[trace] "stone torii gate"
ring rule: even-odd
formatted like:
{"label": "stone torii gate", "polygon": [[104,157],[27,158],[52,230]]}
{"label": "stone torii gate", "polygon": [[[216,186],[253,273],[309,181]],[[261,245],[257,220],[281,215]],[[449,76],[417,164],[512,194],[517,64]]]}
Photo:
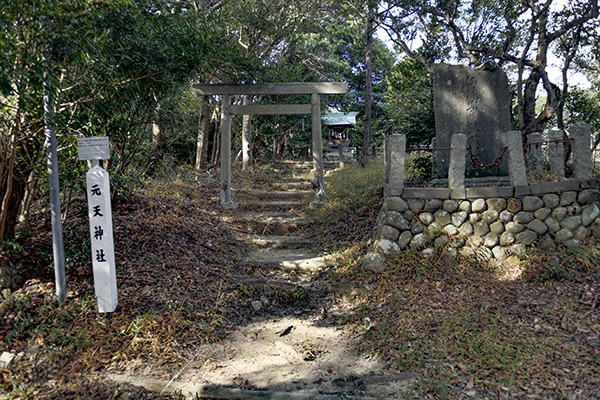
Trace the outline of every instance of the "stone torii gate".
{"label": "stone torii gate", "polygon": [[[257,84],[238,84],[234,85],[218,84],[194,84],[193,87],[197,95],[222,95],[221,126],[221,207],[225,209],[237,208],[237,204],[232,201],[231,196],[231,123],[232,115],[299,114],[312,114],[313,167],[317,201],[323,201],[325,197],[322,146],[320,94],[346,94],[348,84],[339,82],[328,82],[326,83],[291,83]],[[311,104],[273,105],[231,105],[231,95],[311,95]]]}

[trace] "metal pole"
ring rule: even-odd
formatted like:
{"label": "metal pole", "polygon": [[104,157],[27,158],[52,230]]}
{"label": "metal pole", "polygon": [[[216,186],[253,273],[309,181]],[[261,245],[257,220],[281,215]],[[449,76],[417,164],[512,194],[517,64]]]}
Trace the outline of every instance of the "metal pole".
{"label": "metal pole", "polygon": [[60,193],[58,163],[56,137],[54,115],[54,106],[50,81],[49,70],[44,71],[44,96],[43,96],[47,153],[47,165],[49,178],[53,249],[56,289],[59,304],[64,302],[66,298],[66,281],[63,238],[60,201]]}

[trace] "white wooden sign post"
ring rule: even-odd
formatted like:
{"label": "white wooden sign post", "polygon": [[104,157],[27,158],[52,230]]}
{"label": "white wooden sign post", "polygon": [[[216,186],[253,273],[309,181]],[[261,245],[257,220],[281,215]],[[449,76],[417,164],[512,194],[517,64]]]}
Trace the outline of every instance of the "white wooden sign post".
{"label": "white wooden sign post", "polygon": [[[99,313],[114,312],[118,303],[112,220],[112,211],[110,193],[109,173],[97,164],[87,172],[86,176],[91,245],[95,292]],[[108,140],[98,140],[103,138],[87,138],[79,141],[80,160],[88,159],[95,160],[109,158],[108,147]]]}

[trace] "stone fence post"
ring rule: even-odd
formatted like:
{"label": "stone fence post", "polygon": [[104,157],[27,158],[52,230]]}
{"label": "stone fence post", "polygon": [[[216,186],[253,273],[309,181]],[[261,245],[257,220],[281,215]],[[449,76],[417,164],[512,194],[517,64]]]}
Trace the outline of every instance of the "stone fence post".
{"label": "stone fence post", "polygon": [[384,198],[395,196],[401,196],[403,191],[406,155],[406,136],[403,134],[392,134],[385,139],[384,144],[384,158],[385,162],[384,183]]}
{"label": "stone fence post", "polygon": [[[543,171],[542,166],[542,144],[536,144],[534,145],[530,145],[527,151],[528,159],[527,165],[530,176],[534,177],[538,177],[542,175]],[[526,136],[529,143],[538,143],[542,142],[542,137],[541,133],[532,133]]]}
{"label": "stone fence post", "polygon": [[592,172],[593,168],[593,163],[591,147],[591,133],[589,124],[583,123],[576,123],[569,128],[570,135],[573,140],[573,144],[572,148],[573,154],[574,178],[580,180],[592,180],[593,176]]}
{"label": "stone fence post", "polygon": [[506,140],[508,148],[508,162],[510,181],[512,186],[527,186],[527,176],[524,158],[522,137],[520,131],[510,131],[506,133]]}
{"label": "stone fence post", "polygon": [[[432,151],[431,153],[432,165],[431,173],[432,178],[439,178],[438,160],[438,156],[437,151]],[[431,139],[431,148],[436,148],[437,146],[437,140],[435,137]]]}
{"label": "stone fence post", "polygon": [[[548,143],[548,161],[550,169],[550,173],[557,179],[561,179],[565,177],[564,164],[564,143],[550,142],[552,143]],[[563,130],[548,130],[548,137],[549,141],[560,140],[564,139]]]}
{"label": "stone fence post", "polygon": [[454,134],[451,138],[451,150],[448,174],[448,183],[450,189],[464,189],[465,187],[466,154],[466,150],[467,136],[463,134]]}

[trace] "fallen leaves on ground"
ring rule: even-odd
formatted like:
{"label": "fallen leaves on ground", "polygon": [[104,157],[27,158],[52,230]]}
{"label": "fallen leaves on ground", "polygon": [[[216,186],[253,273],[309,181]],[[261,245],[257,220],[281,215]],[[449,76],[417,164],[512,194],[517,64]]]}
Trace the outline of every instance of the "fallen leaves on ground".
{"label": "fallen leaves on ground", "polygon": [[[51,246],[49,233],[34,239],[27,245],[25,260],[33,266],[28,282],[0,306],[0,350],[18,354],[18,362],[0,371],[0,393],[9,394],[9,398],[100,398],[159,399],[162,395],[100,381],[99,373],[117,372],[171,379],[189,362],[206,360],[187,360],[186,349],[209,340],[219,341],[224,327],[233,325],[249,312],[247,288],[235,282],[235,276],[262,273],[258,267],[240,263],[245,249],[235,238],[242,227],[222,220],[218,207],[219,175],[185,171],[170,181],[151,182],[129,202],[113,204],[120,307],[112,314],[98,315],[94,296],[91,264],[84,239],[89,236],[84,200],[67,221],[68,269],[68,302],[58,307],[54,294],[53,273],[48,263]],[[422,377],[414,393],[419,398],[482,398],[581,399],[600,398],[600,308],[597,303],[600,289],[595,245],[579,254],[543,252],[530,258],[526,267],[546,277],[542,280],[501,278],[501,270],[464,260],[446,260],[442,251],[427,260],[410,251],[391,261],[385,273],[373,276],[362,269],[358,258],[366,251],[381,201],[377,169],[350,169],[333,177],[330,203],[312,213],[317,223],[308,229],[323,248],[331,251],[339,263],[318,277],[332,280],[365,282],[377,287],[354,304],[354,311],[347,320],[361,337],[361,348],[384,359],[392,369],[419,372]],[[243,175],[234,169],[234,189],[272,187],[278,178],[266,169],[258,169],[251,175]],[[582,265],[571,280],[566,270],[548,270],[550,256]],[[241,388],[252,388],[242,379],[232,383]],[[349,182],[361,182],[361,191],[353,190]]]}
{"label": "fallen leaves on ground", "polygon": [[[417,253],[407,252],[396,258],[382,275],[370,280],[379,287],[377,292],[366,297],[353,317],[366,350],[380,355],[399,370],[418,371],[426,376],[421,383],[423,392],[441,398],[474,397],[503,398],[525,395],[529,398],[547,399],[564,398],[588,399],[600,396],[600,360],[599,355],[600,311],[590,312],[590,303],[579,301],[582,292],[600,293],[600,281],[593,275],[583,282],[550,281],[542,283],[520,279],[510,281],[502,280],[495,268],[463,260],[459,263],[440,256],[425,260]],[[367,315],[373,323],[369,330],[359,328],[360,321]]]}
{"label": "fallen leaves on ground", "polygon": [[[36,397],[85,398],[117,398],[127,391],[114,390],[110,396],[102,394],[103,388],[110,389],[110,384],[96,382],[96,373],[116,370],[126,372],[161,371],[162,378],[169,377],[186,362],[185,348],[210,340],[219,340],[218,332],[227,319],[238,313],[229,283],[233,270],[237,269],[244,249],[235,239],[226,223],[221,220],[218,205],[218,176],[186,171],[171,182],[157,181],[148,183],[145,189],[136,195],[135,202],[113,204],[113,214],[119,305],[114,313],[98,314],[94,293],[91,261],[72,262],[68,271],[68,300],[58,307],[54,293],[52,265],[30,271],[32,277],[23,288],[13,294],[0,313],[3,322],[0,327],[0,334],[4,339],[0,349],[20,355],[14,367],[0,374],[0,392]],[[81,244],[66,243],[67,249],[85,246],[85,238],[89,237],[86,208],[80,207],[80,213],[72,213],[64,228],[78,229]],[[26,250],[30,254],[37,254],[39,261],[43,252],[51,251],[51,236],[47,234],[32,240]],[[138,394],[127,396],[131,398],[161,398],[137,389]]]}

